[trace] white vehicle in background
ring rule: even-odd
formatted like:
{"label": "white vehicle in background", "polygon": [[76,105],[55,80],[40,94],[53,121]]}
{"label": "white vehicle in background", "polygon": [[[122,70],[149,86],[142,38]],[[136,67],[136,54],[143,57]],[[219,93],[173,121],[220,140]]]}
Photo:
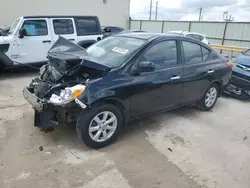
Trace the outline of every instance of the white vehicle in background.
{"label": "white vehicle in background", "polygon": [[59,35],[85,48],[89,46],[99,40],[103,37],[101,28],[98,17],[94,16],[27,16],[18,18],[11,26],[9,30],[0,37],[0,70],[5,68],[19,66],[17,65],[38,64],[42,64],[47,62],[47,53],[48,51],[58,38]]}
{"label": "white vehicle in background", "polygon": [[182,35],[193,38],[206,44],[209,45],[209,43],[205,35],[199,33],[184,31],[169,31],[169,33],[173,34],[177,34]]}

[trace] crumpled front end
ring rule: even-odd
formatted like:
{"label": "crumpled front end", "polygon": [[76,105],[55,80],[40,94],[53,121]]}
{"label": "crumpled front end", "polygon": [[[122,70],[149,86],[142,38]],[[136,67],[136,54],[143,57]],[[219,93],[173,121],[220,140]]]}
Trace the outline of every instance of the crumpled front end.
{"label": "crumpled front end", "polygon": [[[60,89],[60,86],[55,87],[45,83],[40,80],[38,83],[38,79],[34,79],[31,83],[29,87],[25,87],[23,90],[23,95],[26,100],[31,104],[34,110],[34,125],[37,127],[46,127],[53,128],[61,126],[65,126],[67,124],[75,123],[77,119],[79,112],[80,114],[81,109],[86,108],[86,105],[80,105],[79,102],[75,102],[76,98],[75,95],[81,95],[78,93],[86,87],[83,85],[79,85],[78,90],[73,87],[74,90],[68,90],[69,92],[68,96],[61,96],[65,95],[65,89],[70,89],[70,87],[64,89]],[[74,98],[69,96],[75,94]],[[79,90],[80,86],[82,88]],[[43,98],[40,97],[43,96]],[[47,92],[50,91],[52,92]]]}
{"label": "crumpled front end", "polygon": [[244,99],[249,99],[250,97],[250,68],[247,66],[243,64],[236,63],[233,68],[232,75],[230,82],[230,84],[227,88],[225,92],[237,98]]}
{"label": "crumpled front end", "polygon": [[39,77],[33,79],[29,86],[24,88],[23,91],[24,98],[32,105],[35,111],[35,126],[42,127],[56,127],[76,122],[78,115],[82,109],[86,109],[87,105],[78,100],[78,96],[82,95],[87,87],[88,80],[99,78],[104,76],[110,69],[110,68],[95,61],[95,60],[88,56],[87,52],[81,47],[61,37],[55,43],[48,52],[49,63],[40,68]]}

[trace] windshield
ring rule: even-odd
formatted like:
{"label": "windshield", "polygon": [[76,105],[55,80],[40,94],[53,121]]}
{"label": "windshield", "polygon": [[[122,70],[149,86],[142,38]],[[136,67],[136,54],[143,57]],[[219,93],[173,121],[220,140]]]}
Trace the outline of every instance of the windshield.
{"label": "windshield", "polygon": [[88,55],[98,61],[98,63],[106,65],[112,67],[118,67],[121,65],[133,55],[146,41],[146,40],[134,38],[124,37],[116,37],[111,36],[96,43],[88,48],[87,51]]}
{"label": "windshield", "polygon": [[11,34],[15,31],[16,27],[18,24],[20,20],[20,18],[15,21],[14,22],[10,27],[10,29],[8,33],[9,34]]}

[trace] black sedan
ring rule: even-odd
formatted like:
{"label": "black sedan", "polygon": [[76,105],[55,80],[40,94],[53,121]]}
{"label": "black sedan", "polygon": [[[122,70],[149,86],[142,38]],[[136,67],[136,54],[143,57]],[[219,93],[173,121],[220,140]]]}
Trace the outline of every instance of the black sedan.
{"label": "black sedan", "polygon": [[40,75],[32,81],[29,87],[24,88],[24,97],[35,108],[35,126],[42,127],[58,127],[75,121],[77,134],[89,147],[98,148],[106,146],[116,139],[123,127],[130,120],[157,112],[174,109],[186,105],[194,104],[203,110],[207,111],[212,109],[221,93],[228,84],[232,73],[232,64],[204,43],[184,36],[143,33],[128,33],[109,37],[92,45],[86,50],[60,37],[48,53],[49,63],[41,68]]}

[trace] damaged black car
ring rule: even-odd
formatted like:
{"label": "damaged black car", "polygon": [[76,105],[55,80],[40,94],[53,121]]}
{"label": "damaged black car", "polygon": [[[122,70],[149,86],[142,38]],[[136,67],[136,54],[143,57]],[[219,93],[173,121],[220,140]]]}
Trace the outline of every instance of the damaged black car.
{"label": "damaged black car", "polygon": [[243,99],[250,99],[250,49],[245,51],[238,57],[232,59],[232,61],[234,64],[232,71],[232,76],[229,87],[225,90],[225,93],[229,94],[234,97],[236,98]]}
{"label": "damaged black car", "polygon": [[229,63],[210,47],[200,42],[183,36],[143,33],[126,33],[108,37],[85,49],[61,37],[57,41],[48,52],[48,63],[41,68],[38,77],[33,79],[29,86],[24,88],[23,92],[24,98],[34,107],[35,126],[52,128],[65,126],[72,123],[76,125],[77,136],[87,145],[94,148],[100,148],[108,145],[117,138],[122,128],[130,120],[156,112],[168,110],[190,104],[195,104],[201,109],[208,111],[212,109],[220,95],[228,85],[232,69]]}

